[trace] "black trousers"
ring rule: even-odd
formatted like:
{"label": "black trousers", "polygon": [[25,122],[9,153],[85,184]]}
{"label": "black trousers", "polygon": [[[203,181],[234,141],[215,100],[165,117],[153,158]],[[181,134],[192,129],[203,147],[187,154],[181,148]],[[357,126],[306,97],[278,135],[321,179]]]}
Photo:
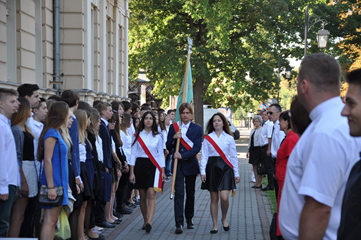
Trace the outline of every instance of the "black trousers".
{"label": "black trousers", "polygon": [[[276,178],[273,179],[274,183],[274,187],[276,196],[276,200],[278,201],[278,198],[279,186],[277,181]],[[272,158],[272,162],[274,171],[274,174],[276,174],[276,158]]]}
{"label": "black trousers", "polygon": [[35,218],[39,208],[38,200],[38,196],[33,197],[29,198],[27,206],[24,214],[24,218],[23,223],[22,223],[20,232],[19,237],[25,237],[32,238],[34,234]]}
{"label": "black trousers", "polygon": [[273,162],[271,156],[268,157],[267,154],[268,145],[264,145],[266,146],[262,146],[261,153],[262,151],[262,158],[264,159],[264,163],[267,170],[268,182],[268,186],[272,188],[274,188],[274,180],[277,180],[273,178],[274,171],[273,166]]}
{"label": "black trousers", "polygon": [[129,198],[127,199],[126,198],[129,182],[129,178],[130,174],[129,172],[127,173],[123,173],[123,175],[121,177],[118,188],[116,193],[117,199],[117,205],[116,209],[119,210],[124,206],[125,199],[126,200],[129,200]]}
{"label": "black trousers", "polygon": [[[192,219],[194,215],[195,188],[195,184],[197,175],[189,176],[184,176],[181,166],[177,172],[176,176],[175,187],[174,208],[175,220],[176,226],[184,225],[184,219],[183,210],[185,213],[185,218],[188,220]],[[186,195],[186,199],[185,210],[184,207],[184,184],[185,183]]]}

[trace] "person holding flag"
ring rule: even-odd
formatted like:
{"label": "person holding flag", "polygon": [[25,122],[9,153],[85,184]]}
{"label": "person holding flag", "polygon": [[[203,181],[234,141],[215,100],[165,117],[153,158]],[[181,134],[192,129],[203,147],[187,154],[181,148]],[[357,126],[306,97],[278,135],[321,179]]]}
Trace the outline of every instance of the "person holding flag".
{"label": "person holding flag", "polygon": [[163,148],[164,145],[162,135],[158,131],[155,116],[151,111],[147,111],[143,116],[135,133],[133,139],[132,149],[131,150],[132,154],[130,158],[130,175],[129,179],[131,183],[135,184],[135,188],[140,190],[140,206],[144,221],[142,229],[149,233],[152,228],[152,221],[154,216],[156,205],[156,192],[160,192],[163,193],[162,182],[166,180],[165,169],[165,160]]}
{"label": "person holding flag", "polygon": [[215,113],[209,121],[207,125],[206,131],[208,135],[204,139],[202,147],[201,167],[200,167],[202,182],[201,190],[202,189],[210,191],[211,201],[210,209],[213,223],[213,228],[209,233],[214,234],[218,232],[218,225],[217,221],[218,215],[218,203],[221,198],[222,221],[223,229],[228,232],[230,228],[226,218],[229,205],[229,194],[232,189],[232,197],[235,193],[236,186],[240,181],[236,145],[227,121],[222,113]]}
{"label": "person holding flag", "polygon": [[186,195],[187,193],[185,208],[185,216],[188,229],[194,229],[193,219],[194,213],[195,189],[196,176],[200,173],[197,155],[201,148],[202,142],[202,128],[198,125],[191,122],[193,111],[192,107],[190,103],[182,103],[179,108],[180,116],[181,121],[173,123],[170,127],[166,146],[170,152],[174,149],[176,149],[176,143],[178,138],[180,142],[179,150],[174,152],[174,159],[179,161],[173,161],[173,177],[175,194],[174,203],[174,209],[176,228],[175,234],[181,234],[183,231],[184,217],[183,213],[184,205],[184,182],[186,185]]}

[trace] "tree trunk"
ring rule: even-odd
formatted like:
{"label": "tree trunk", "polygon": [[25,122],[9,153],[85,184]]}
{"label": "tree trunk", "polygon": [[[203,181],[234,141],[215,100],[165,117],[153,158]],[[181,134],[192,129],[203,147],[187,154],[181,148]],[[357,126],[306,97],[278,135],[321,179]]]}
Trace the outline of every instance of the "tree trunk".
{"label": "tree trunk", "polygon": [[196,78],[196,79],[195,83],[193,87],[194,103],[194,113],[195,123],[199,125],[203,128],[203,109],[204,91],[203,93],[204,79],[202,78]]}

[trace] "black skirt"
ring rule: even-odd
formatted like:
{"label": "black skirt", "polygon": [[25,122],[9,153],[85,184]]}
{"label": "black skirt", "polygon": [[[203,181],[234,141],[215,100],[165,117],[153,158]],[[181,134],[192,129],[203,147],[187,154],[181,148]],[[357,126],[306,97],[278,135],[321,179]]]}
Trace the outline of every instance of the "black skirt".
{"label": "black skirt", "polygon": [[234,174],[234,172],[232,168],[219,156],[215,157],[209,157],[208,160],[206,168],[206,181],[204,184],[202,181],[201,189],[206,190],[212,191],[216,191],[229,190],[236,189]]}
{"label": "black skirt", "polygon": [[249,150],[249,163],[253,165],[258,165],[256,164],[260,163],[261,157],[261,152],[262,154],[261,147],[253,147],[251,146]]}
{"label": "black skirt", "polygon": [[135,179],[135,189],[142,189],[146,190],[151,187],[154,187],[154,180],[156,168],[149,158],[138,158],[137,157],[136,162],[134,169]]}
{"label": "black skirt", "polygon": [[75,177],[71,163],[70,159],[68,163],[69,175],[69,184],[71,191],[72,189],[72,194],[76,200],[74,203],[75,208],[76,207],[81,205],[82,199],[81,195],[77,193],[77,189]]}
{"label": "black skirt", "polygon": [[86,201],[87,201],[90,199],[94,199],[93,191],[92,186],[88,172],[86,168],[85,162],[82,162],[80,163],[81,177],[84,187],[84,191],[82,193],[82,198],[83,202]]}

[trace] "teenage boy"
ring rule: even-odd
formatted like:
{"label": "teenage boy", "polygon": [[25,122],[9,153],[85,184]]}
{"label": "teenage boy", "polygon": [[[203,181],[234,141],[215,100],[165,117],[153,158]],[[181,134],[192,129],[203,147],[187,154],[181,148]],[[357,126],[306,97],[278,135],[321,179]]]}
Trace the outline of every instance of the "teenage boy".
{"label": "teenage boy", "polygon": [[20,185],[20,172],[17,160],[17,155],[15,142],[10,125],[10,121],[12,114],[18,111],[20,102],[17,99],[18,93],[14,90],[10,89],[0,88],[0,151],[1,155],[0,160],[0,227],[0,237],[5,237],[9,226],[12,205],[15,199],[15,195]]}
{"label": "teenage boy", "polygon": [[19,86],[17,90],[19,94],[19,97],[23,97],[27,98],[30,103],[31,107],[32,108],[33,108],[37,107],[40,101],[39,92],[38,93],[39,87],[37,84],[21,84],[23,85]]}

